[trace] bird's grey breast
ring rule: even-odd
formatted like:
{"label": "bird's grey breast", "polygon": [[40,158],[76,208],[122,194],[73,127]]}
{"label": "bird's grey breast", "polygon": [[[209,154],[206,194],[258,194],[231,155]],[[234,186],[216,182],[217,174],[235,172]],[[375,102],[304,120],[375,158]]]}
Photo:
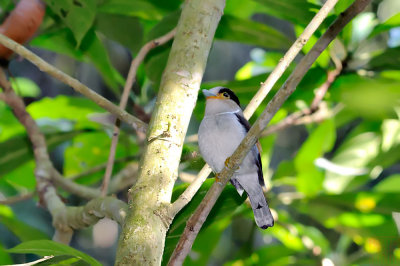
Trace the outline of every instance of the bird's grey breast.
{"label": "bird's grey breast", "polygon": [[201,123],[199,130],[199,144],[200,152],[205,160],[215,172],[219,172],[223,169],[226,158],[232,155],[232,154],[238,146],[246,133],[244,128],[240,124],[235,114],[218,114],[216,115],[209,115],[205,116]]}

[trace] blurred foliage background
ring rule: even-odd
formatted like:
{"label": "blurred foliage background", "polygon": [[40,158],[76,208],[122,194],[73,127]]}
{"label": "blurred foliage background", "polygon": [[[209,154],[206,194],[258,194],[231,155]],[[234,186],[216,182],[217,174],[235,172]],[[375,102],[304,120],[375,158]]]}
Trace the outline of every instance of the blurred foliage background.
{"label": "blurred foliage background", "polygon": [[[259,230],[254,223],[251,209],[229,184],[226,188],[198,237],[185,265],[400,265],[399,235],[392,214],[400,209],[400,0],[376,0],[360,15],[353,20],[314,64],[295,92],[273,119],[272,124],[277,124],[291,114],[309,109],[317,89],[327,82],[330,73],[337,72],[327,93],[317,109],[325,114],[316,122],[311,120],[267,135],[260,139],[263,148],[262,157],[268,199],[277,219],[274,227],[264,231]],[[46,15],[39,32],[28,44],[29,48],[49,62],[116,103],[119,99],[131,59],[144,43],[166,33],[175,27],[179,17],[182,0],[88,0],[82,1],[46,0]],[[323,0],[227,0],[225,11],[217,30],[202,87],[225,86],[236,92],[244,108],[285,52],[323,4]],[[45,134],[53,162],[64,175],[71,178],[106,162],[108,156],[112,126],[95,122],[93,117],[104,111],[89,100],[78,95],[65,85],[40,72],[37,67],[16,56],[9,66],[16,92],[24,98],[28,110]],[[34,164],[31,146],[24,130],[5,103],[0,102],[0,200],[17,195],[33,193],[35,189]],[[35,255],[11,254],[5,250],[25,241],[51,238],[53,231],[49,214],[36,204],[38,200],[35,194],[31,199],[11,205],[0,205],[0,264],[11,264],[34,260]],[[151,51],[139,69],[136,83],[130,96],[128,111],[140,117],[151,113],[172,41]],[[76,232],[71,246],[89,254],[105,265],[112,265],[115,254],[117,231],[99,224],[94,227]],[[173,197],[177,197],[205,163],[199,155],[195,135],[203,115],[205,99],[200,95],[189,129],[181,161],[180,174]],[[113,174],[117,174],[130,161],[138,161],[142,145],[132,129],[123,125]],[[167,237],[163,264],[167,262],[182,232],[187,219],[201,200],[213,180],[208,180],[193,200],[174,220]],[[303,50],[303,56],[335,18],[354,1],[341,0]],[[74,179],[80,184],[99,186],[105,170],[100,167],[99,171]],[[302,56],[300,54],[252,118],[256,118]],[[1,20],[14,8],[16,1],[0,0]],[[86,201],[59,190],[69,205],[82,205]],[[104,232],[111,232],[110,240],[97,240]],[[116,195],[126,200],[126,189]]]}

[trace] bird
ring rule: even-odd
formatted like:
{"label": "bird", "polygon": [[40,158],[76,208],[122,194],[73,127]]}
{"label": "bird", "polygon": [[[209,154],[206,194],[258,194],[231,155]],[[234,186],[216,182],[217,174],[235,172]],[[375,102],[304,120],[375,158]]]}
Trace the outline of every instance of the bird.
{"label": "bird", "polygon": [[[230,157],[239,145],[249,130],[251,126],[244,116],[240,105],[240,101],[233,91],[228,88],[222,87],[215,87],[208,90],[203,90],[203,93],[206,98],[205,114],[200,124],[198,134],[198,142],[200,154],[209,165],[217,177],[227,163]],[[230,181],[240,195],[245,191],[249,198],[254,215],[255,221],[258,227],[265,229],[274,225],[274,220],[266,200],[263,192],[264,182],[259,148],[255,144],[231,178]]]}

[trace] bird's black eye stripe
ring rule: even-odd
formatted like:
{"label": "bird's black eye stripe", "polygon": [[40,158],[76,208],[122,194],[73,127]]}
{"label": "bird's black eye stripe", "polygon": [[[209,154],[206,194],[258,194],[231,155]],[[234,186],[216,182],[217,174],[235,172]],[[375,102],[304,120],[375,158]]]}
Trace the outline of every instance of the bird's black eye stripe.
{"label": "bird's black eye stripe", "polygon": [[224,91],[223,96],[229,98],[229,95],[226,91],[225,93]]}
{"label": "bird's black eye stripe", "polygon": [[226,94],[224,93],[228,94],[229,98],[235,102],[240,106],[240,103],[238,98],[234,93],[233,91],[227,88],[222,88],[219,90],[219,94],[220,92],[224,97],[228,97],[224,95]]}

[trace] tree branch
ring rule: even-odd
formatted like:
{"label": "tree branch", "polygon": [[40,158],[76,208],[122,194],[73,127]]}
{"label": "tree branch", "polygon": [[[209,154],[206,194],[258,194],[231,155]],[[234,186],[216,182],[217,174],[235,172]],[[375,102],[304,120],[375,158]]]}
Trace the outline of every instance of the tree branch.
{"label": "tree branch", "polygon": [[[132,60],[128,75],[121,98],[119,106],[122,110],[125,110],[130,92],[133,85],[135,81],[137,70],[141,63],[144,59],[148,53],[150,51],[158,46],[162,45],[171,40],[175,34],[176,28],[173,29],[173,30],[164,35],[145,44],[140,50],[134,60]],[[115,154],[118,142],[120,130],[120,121],[117,119],[114,124],[114,128],[110,150],[106,169],[101,190],[102,196],[107,195],[108,189],[108,185],[110,181],[111,176],[114,163]]]}
{"label": "tree branch", "polygon": [[164,214],[170,203],[173,188],[177,175],[184,139],[194,106],[195,106],[210,47],[225,4],[225,0],[186,0],[177,26],[177,30],[163,75],[155,106],[147,133],[147,142],[141,160],[136,184],[129,190],[130,208],[119,242],[116,259],[116,265],[160,265],[162,257],[167,229],[171,221]]}
{"label": "tree branch", "polygon": [[64,83],[72,87],[76,91],[82,94],[93,101],[98,105],[108,111],[114,115],[122,121],[126,122],[134,128],[145,133],[147,126],[144,122],[137,118],[131,115],[114,104],[102,96],[98,94],[77,80],[69,76],[60,70],[46,62],[38,56],[28,50],[23,46],[15,42],[2,34],[0,34],[0,43],[6,47],[12,50],[16,53],[25,58],[38,67],[40,70],[45,72]]}
{"label": "tree branch", "polygon": [[35,193],[24,193],[19,195],[7,198],[0,200],[0,204],[6,205],[10,205],[18,202],[27,200],[32,198],[34,194]]}
{"label": "tree branch", "polygon": [[71,228],[75,229],[79,229],[88,227],[95,224],[101,219],[106,217],[112,219],[117,222],[122,226],[123,226],[127,211],[128,205],[124,202],[113,197],[105,197],[103,198],[97,198],[90,201],[84,206],[78,207],[68,207],[66,214],[66,222]]}
{"label": "tree branch", "polygon": [[[334,7],[338,0],[327,0],[299,37],[286,53],[264,83],[253,98],[244,111],[244,116],[248,119],[250,118],[272,88],[307,42],[326,17],[332,8]],[[173,204],[171,208],[170,213],[173,217],[191,200],[211,172],[211,168],[206,164],[201,170],[195,181],[191,183],[188,187]]]}
{"label": "tree branch", "polygon": [[186,257],[191,248],[196,237],[214,204],[231,176],[241,163],[244,157],[255,144],[262,131],[267,125],[273,116],[286,100],[294,91],[299,83],[313,63],[329,44],[345,26],[352,19],[358,14],[369,4],[371,0],[356,0],[347,10],[340,15],[317,42],[309,52],[300,62],[288,79],[275,95],[261,115],[252,127],[237,149],[229,159],[228,167],[224,168],[219,175],[220,179],[220,183],[214,183],[194,213],[188,221],[186,227],[176,248],[170,258],[169,265],[181,265]]}
{"label": "tree branch", "polygon": [[12,109],[15,116],[25,128],[33,147],[35,161],[36,163],[35,170],[35,174],[37,185],[37,189],[41,203],[47,207],[53,218],[53,224],[56,229],[55,238],[67,244],[72,236],[72,231],[70,228],[60,221],[63,220],[66,208],[65,205],[57,194],[52,182],[53,166],[48,154],[46,143],[44,137],[36,123],[26,110],[25,105],[21,98],[16,95],[11,87],[3,70],[4,69],[0,69],[0,86],[5,90],[1,97]]}

